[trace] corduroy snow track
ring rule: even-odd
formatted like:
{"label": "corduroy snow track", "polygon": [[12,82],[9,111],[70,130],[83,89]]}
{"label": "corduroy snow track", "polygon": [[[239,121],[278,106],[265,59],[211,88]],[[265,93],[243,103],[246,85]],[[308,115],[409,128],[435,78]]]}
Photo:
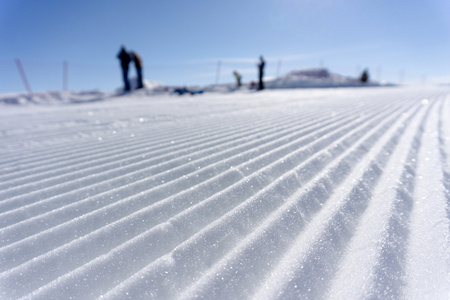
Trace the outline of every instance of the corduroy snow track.
{"label": "corduroy snow track", "polygon": [[143,91],[92,103],[69,105],[39,105],[23,107],[2,107],[0,125],[0,299],[379,299],[449,299],[450,289],[450,89],[443,87],[411,88],[369,88],[282,90],[253,93],[207,94],[187,97],[148,95]]}

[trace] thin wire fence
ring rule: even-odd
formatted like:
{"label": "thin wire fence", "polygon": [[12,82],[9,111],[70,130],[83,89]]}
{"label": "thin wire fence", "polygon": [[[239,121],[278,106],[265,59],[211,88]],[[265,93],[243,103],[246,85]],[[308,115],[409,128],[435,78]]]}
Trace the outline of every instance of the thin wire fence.
{"label": "thin wire fence", "polygon": [[[83,63],[67,61],[53,62],[32,61],[17,59],[15,60],[0,60],[0,93],[31,91],[36,92],[44,91],[73,90],[90,90],[95,89],[107,91],[118,89],[122,87],[122,77],[119,63],[107,65]],[[144,64],[144,78],[157,81],[172,86],[185,86],[229,83],[234,82],[233,71],[237,70],[244,75],[247,81],[256,80],[256,64],[230,63],[221,63],[221,67],[218,71],[217,62],[202,62],[162,64]],[[136,72],[131,64],[130,66],[129,77],[135,77]]]}
{"label": "thin wire fence", "polygon": [[[89,90],[96,89],[108,91],[114,90],[122,87],[122,77],[119,63],[108,65],[81,63],[68,61],[52,62],[43,62],[15,59],[17,60],[0,60],[0,93],[31,91],[35,92],[44,91],[73,90]],[[144,65],[144,78],[157,81],[170,85],[180,85],[211,84],[215,83],[216,69],[216,63],[213,62],[209,63],[160,64],[150,64]],[[131,64],[130,66],[129,76],[132,77],[136,76],[136,72]],[[232,80],[230,67],[229,67],[224,70],[230,72],[229,78],[223,77],[227,80]]]}

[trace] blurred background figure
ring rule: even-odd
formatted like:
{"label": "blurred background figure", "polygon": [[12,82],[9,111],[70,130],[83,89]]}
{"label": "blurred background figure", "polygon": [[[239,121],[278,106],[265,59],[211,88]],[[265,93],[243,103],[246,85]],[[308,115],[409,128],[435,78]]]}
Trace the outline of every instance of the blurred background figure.
{"label": "blurred background figure", "polygon": [[234,71],[233,74],[235,77],[237,84],[238,89],[241,85],[241,78],[242,78],[240,74],[236,71]]}
{"label": "blurred background figure", "polygon": [[133,60],[136,69],[137,75],[137,89],[143,88],[145,86],[143,86],[142,67],[142,60],[141,58],[136,52],[132,51],[131,50],[130,55],[131,60]]}
{"label": "blurred background figure", "polygon": [[131,60],[129,53],[126,51],[125,46],[122,46],[120,51],[118,55],[117,56],[120,61],[122,70],[124,85],[124,89],[125,91],[129,91],[130,89],[130,84],[128,78],[128,70],[129,64]]}
{"label": "blurred background figure", "polygon": [[260,55],[260,63],[258,65],[259,77],[258,90],[260,90],[264,89],[263,78],[264,72],[265,62],[262,55],[261,57]]}
{"label": "blurred background figure", "polygon": [[360,78],[360,80],[362,83],[366,83],[369,79],[369,76],[367,68],[366,70],[364,70]]}

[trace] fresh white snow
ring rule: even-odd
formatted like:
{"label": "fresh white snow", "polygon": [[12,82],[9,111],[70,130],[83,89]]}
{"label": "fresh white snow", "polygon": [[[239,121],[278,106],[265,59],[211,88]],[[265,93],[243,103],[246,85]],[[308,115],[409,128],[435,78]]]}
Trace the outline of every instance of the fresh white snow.
{"label": "fresh white snow", "polygon": [[367,87],[363,88],[283,89],[178,96],[144,89],[125,95],[97,92],[0,96],[0,171],[0,299],[408,299],[449,299],[450,289],[450,89],[445,87],[408,88],[394,87]]}

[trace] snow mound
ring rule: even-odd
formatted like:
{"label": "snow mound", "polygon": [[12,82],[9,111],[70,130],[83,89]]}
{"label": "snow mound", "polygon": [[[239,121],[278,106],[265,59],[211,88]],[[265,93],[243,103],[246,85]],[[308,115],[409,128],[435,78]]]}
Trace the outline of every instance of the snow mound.
{"label": "snow mound", "polygon": [[[0,95],[0,105],[26,106],[29,105],[45,105],[68,104],[88,103],[102,101],[111,97],[123,94],[123,88],[118,88],[115,93],[96,90],[86,91],[56,91],[32,93],[12,93]],[[143,79],[144,89],[135,90],[146,96],[153,93],[164,92],[168,89],[160,82],[158,81]],[[137,86],[137,78],[131,78],[130,83],[133,91]]]}
{"label": "snow mound", "polygon": [[[317,68],[313,69],[296,70],[278,78],[264,79],[266,89],[281,89],[304,88],[327,88],[350,87],[364,87],[387,86],[392,86],[392,84],[381,84],[377,82],[371,81],[364,83],[360,82],[359,78],[354,78],[333,73],[324,68]],[[195,86],[190,88],[193,90],[202,90],[206,92],[228,93],[238,90],[244,91],[256,89],[256,86],[252,87],[251,88],[250,83],[244,83],[241,88],[237,88],[235,83],[228,83],[224,84],[217,84],[205,86]]]}
{"label": "snow mound", "polygon": [[[153,80],[143,79],[143,81],[144,89],[148,91],[158,91],[163,90],[165,89],[165,85],[158,81]],[[137,81],[137,77],[133,77],[129,79],[130,83],[130,86],[132,90],[135,90],[137,87],[138,86]],[[122,87],[117,90],[123,90],[123,87]]]}
{"label": "snow mound", "polygon": [[0,95],[0,105],[16,105],[21,106],[26,105],[47,104],[47,105],[56,104],[86,103],[100,101],[110,94],[96,90],[92,91],[56,91],[52,92],[28,93],[13,93]]}
{"label": "snow mound", "polygon": [[379,86],[380,84],[373,82],[363,83],[359,81],[359,79],[348,77],[332,73],[323,68],[311,69],[293,71],[279,78],[265,82],[266,88],[270,89],[291,88],[305,88],[312,87],[316,88],[321,87],[321,88],[332,87],[348,87],[371,86]]}

